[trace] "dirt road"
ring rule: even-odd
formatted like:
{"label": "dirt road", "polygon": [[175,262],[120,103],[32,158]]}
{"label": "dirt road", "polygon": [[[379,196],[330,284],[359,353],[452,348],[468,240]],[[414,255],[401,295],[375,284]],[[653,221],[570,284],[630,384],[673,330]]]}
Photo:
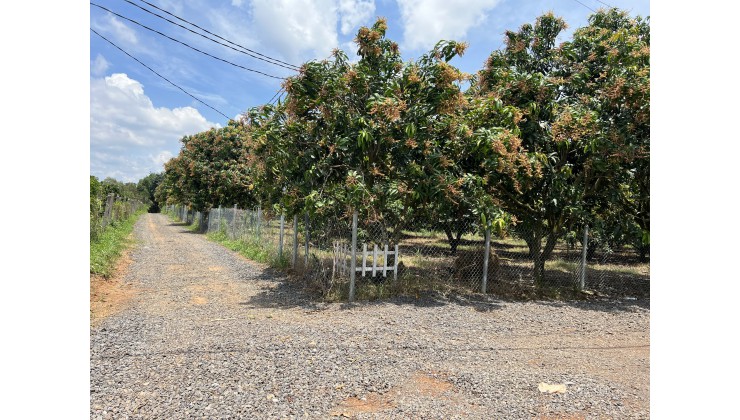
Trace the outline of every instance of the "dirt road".
{"label": "dirt road", "polygon": [[[135,225],[137,244],[123,279],[135,293],[127,306],[91,327],[91,418],[330,418],[336,416],[359,418],[649,418],[649,301],[585,303],[480,301],[450,300],[432,296],[422,299],[397,299],[380,303],[324,304],[310,300],[280,275],[250,262],[159,214],[147,214]],[[564,385],[565,393],[546,393],[537,388],[539,384]]]}

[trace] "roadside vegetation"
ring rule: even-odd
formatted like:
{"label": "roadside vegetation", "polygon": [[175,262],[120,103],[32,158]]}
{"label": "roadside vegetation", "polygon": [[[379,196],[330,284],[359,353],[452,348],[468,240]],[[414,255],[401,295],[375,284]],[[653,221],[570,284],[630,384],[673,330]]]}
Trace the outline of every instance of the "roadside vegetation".
{"label": "roadside vegetation", "polygon": [[154,190],[162,179],[162,174],[151,174],[136,183],[124,183],[111,178],[107,178],[100,182],[96,176],[90,176],[90,274],[108,277],[112,274],[113,268],[124,250],[133,243],[129,236],[137,219],[148,210],[152,212],[159,212],[159,207],[154,198]]}
{"label": "roadside vegetation", "polygon": [[147,210],[143,208],[130,215],[127,219],[111,223],[95,240],[91,240],[90,245],[90,273],[94,275],[99,275],[105,277],[109,277],[112,273],[114,267],[118,259],[126,248],[132,245],[134,241],[131,236],[135,222]]}

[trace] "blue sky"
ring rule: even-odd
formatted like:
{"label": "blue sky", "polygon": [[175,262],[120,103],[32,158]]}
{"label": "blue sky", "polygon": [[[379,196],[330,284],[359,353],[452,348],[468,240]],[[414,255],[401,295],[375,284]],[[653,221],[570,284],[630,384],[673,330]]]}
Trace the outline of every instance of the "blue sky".
{"label": "blue sky", "polygon": [[296,72],[251,57],[205,39],[141,9],[145,8],[191,29],[197,29],[176,18],[182,18],[226,39],[261,54],[295,65],[311,60],[326,58],[334,48],[340,48],[354,58],[355,46],[352,41],[359,27],[371,25],[379,15],[388,19],[388,37],[399,43],[404,60],[415,60],[442,38],[469,42],[467,53],[452,62],[464,71],[472,73],[480,69],[490,52],[502,47],[504,32],[532,22],[541,14],[551,11],[565,19],[570,28],[561,35],[561,41],[567,40],[574,29],[586,25],[591,10],[610,5],[631,11],[632,15],[650,16],[649,0],[540,0],[525,1],[503,0],[145,0],[162,11],[140,0],[93,0],[90,6],[90,28],[198,99],[219,111],[215,111],[167,82],[90,30],[90,173],[101,179],[110,177],[127,182],[135,182],[151,172],[161,172],[166,161],[178,153],[182,136],[225,125],[228,120],[221,113],[232,118],[249,108],[267,103],[280,88],[280,80],[251,72],[205,55],[125,19],[130,19],[202,51],[241,66],[279,77],[291,76]]}

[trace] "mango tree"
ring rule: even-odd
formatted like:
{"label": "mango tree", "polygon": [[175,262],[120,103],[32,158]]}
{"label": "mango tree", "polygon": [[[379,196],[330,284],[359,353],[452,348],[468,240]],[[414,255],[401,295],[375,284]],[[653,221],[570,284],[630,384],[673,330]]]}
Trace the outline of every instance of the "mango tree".
{"label": "mango tree", "polygon": [[242,207],[256,204],[251,175],[245,146],[246,135],[242,123],[231,120],[227,126],[219,129],[213,128],[207,131],[183,137],[181,150],[178,156],[170,160],[165,166],[164,184],[170,200],[190,206],[193,210],[201,212],[203,216],[201,222],[205,223],[210,209],[215,206],[237,204]]}
{"label": "mango tree", "polygon": [[616,9],[600,10],[589,18],[589,25],[575,31],[572,41],[564,44],[560,51],[566,97],[573,103],[577,103],[595,113],[602,138],[600,148],[608,164],[620,167],[620,171],[614,171],[609,181],[611,188],[602,195],[601,209],[608,212],[610,207],[618,207],[623,226],[618,230],[631,231],[630,239],[643,260],[649,247],[650,213],[650,144],[650,37],[649,18],[630,18],[626,12]]}
{"label": "mango tree", "polygon": [[[566,26],[564,21],[549,13],[538,18],[534,26],[526,24],[517,32],[506,32],[506,48],[491,55],[484,70],[480,74],[479,95],[491,95],[503,105],[515,107],[522,114],[517,118],[518,133],[493,133],[492,157],[485,166],[490,169],[487,184],[499,205],[517,219],[515,230],[527,243],[533,264],[535,282],[540,285],[544,284],[544,267],[558,240],[564,233],[588,222],[589,217],[615,201],[617,184],[613,181],[629,178],[634,169],[627,163],[634,154],[618,152],[618,142],[613,135],[615,122],[603,116],[598,106],[599,96],[582,88],[580,77],[573,71],[582,57],[571,54],[568,45],[555,48],[556,37]],[[620,39],[604,39],[604,44],[610,48],[619,48]],[[645,106],[644,98],[636,99],[640,106]],[[605,51],[593,54],[609,54]]]}

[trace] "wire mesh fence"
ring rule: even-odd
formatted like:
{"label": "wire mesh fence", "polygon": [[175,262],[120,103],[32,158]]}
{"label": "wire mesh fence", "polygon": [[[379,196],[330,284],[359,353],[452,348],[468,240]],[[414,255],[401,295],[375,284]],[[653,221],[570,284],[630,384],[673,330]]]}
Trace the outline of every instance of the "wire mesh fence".
{"label": "wire mesh fence", "polygon": [[107,226],[128,219],[128,217],[140,210],[145,205],[139,201],[123,198],[114,194],[108,194],[103,201],[103,198],[91,199],[90,208],[90,240],[95,240],[99,238]]}
{"label": "wire mesh fence", "polygon": [[240,242],[260,255],[262,261],[284,268],[317,293],[331,300],[373,299],[396,295],[417,295],[430,291],[445,293],[483,293],[519,297],[540,297],[543,292],[564,295],[584,292],[613,296],[649,296],[649,263],[641,262],[638,254],[629,248],[588,247],[588,231],[574,232],[548,244],[546,237],[534,242],[532,234],[519,228],[504,232],[493,232],[471,222],[450,223],[436,229],[423,228],[417,223],[386,223],[349,215],[326,217],[303,215],[284,216],[260,208],[241,209],[236,206],[212,209],[205,215],[182,206],[169,206],[166,211],[187,223],[199,223],[201,231],[220,234],[225,239]]}

